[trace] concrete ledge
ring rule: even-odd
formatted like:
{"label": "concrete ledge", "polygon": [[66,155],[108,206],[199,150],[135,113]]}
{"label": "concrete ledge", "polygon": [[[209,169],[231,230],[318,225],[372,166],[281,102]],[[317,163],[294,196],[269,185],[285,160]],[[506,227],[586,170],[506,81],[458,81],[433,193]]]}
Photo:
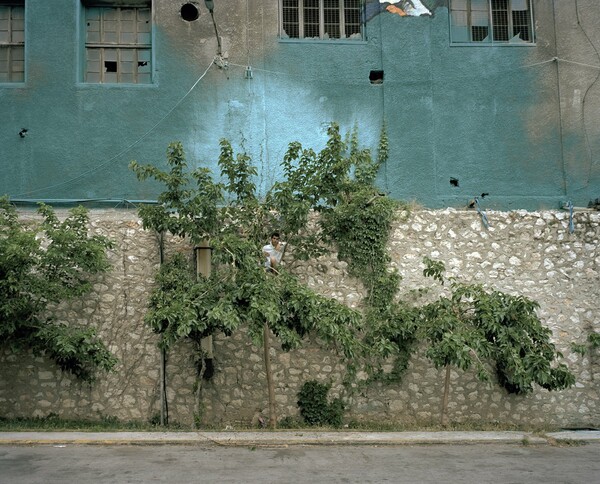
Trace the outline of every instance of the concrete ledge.
{"label": "concrete ledge", "polygon": [[546,435],[547,438],[552,439],[559,443],[569,441],[582,442],[600,442],[600,431],[596,430],[582,430],[578,431],[567,431],[548,433]]}
{"label": "concrete ledge", "polygon": [[[551,442],[548,438],[542,437],[525,432],[451,432],[325,432],[305,431],[248,432],[88,432],[8,432],[0,433],[0,445],[50,445],[73,444],[122,445],[201,445],[250,446],[325,445],[408,445],[431,444],[479,444],[483,443],[544,444]],[[572,432],[551,434],[551,439],[557,441],[562,440],[576,440],[571,436]],[[586,440],[600,440],[600,432],[588,432],[595,435],[590,435]],[[585,439],[579,431],[577,439]]]}

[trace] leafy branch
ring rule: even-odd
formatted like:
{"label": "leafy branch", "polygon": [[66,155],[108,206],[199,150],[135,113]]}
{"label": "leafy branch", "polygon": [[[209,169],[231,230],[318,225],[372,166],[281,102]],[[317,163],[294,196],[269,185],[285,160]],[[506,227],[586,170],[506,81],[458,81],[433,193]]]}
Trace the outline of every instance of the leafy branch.
{"label": "leafy branch", "polygon": [[[489,367],[493,366],[496,379],[509,393],[524,394],[531,392],[535,383],[548,390],[562,390],[575,384],[575,378],[566,365],[558,361],[562,356],[550,339],[551,331],[543,326],[536,312],[538,303],[522,295],[515,296],[494,290],[488,290],[479,285],[469,285],[453,280],[450,285],[450,296],[444,296],[422,308],[422,320],[419,326],[420,340],[425,341],[426,355],[437,368],[447,368],[442,410],[442,424],[446,424],[447,405],[449,388],[449,370],[452,366],[465,371],[475,365],[480,381],[490,381],[492,377]],[[444,283],[444,264],[425,258],[424,274]]]}
{"label": "leafy branch", "polygon": [[[328,345],[350,361],[359,353],[360,314],[337,302],[319,295],[297,281],[296,277],[284,267],[278,268],[278,277],[264,270],[260,249],[272,229],[278,229],[293,247],[294,255],[303,259],[326,251],[323,237],[309,231],[311,210],[325,210],[339,198],[335,192],[336,174],[342,177],[348,161],[338,159],[343,150],[337,126],[331,126],[329,143],[319,154],[304,150],[296,143],[291,144],[283,162],[287,178],[273,187],[263,201],[258,198],[254,181],[256,170],[246,153],[235,154],[228,140],[221,140],[218,164],[223,182],[217,183],[209,169],[201,168],[188,174],[183,149],[180,143],[172,143],[167,150],[168,171],[132,162],[130,166],[140,180],[151,178],[163,184],[165,189],[159,196],[159,205],[141,207],[139,212],[145,227],[189,239],[192,244],[207,243],[212,249],[212,263],[217,270],[208,277],[196,276],[188,270],[188,260],[181,256],[173,258],[162,267],[157,277],[157,286],[152,295],[146,321],[153,331],[160,334],[161,349],[166,352],[176,342],[188,338],[197,343],[204,337],[221,332],[228,335],[243,326],[256,344],[264,347],[269,393],[271,426],[275,426],[274,395],[268,348],[269,333],[275,335],[284,351],[299,347],[304,337],[314,332]],[[322,163],[331,169],[331,174],[313,169]],[[298,156],[303,161],[296,166],[294,162]]]}
{"label": "leafy branch", "polygon": [[63,221],[59,221],[52,208],[41,203],[37,212],[44,218],[39,225],[20,223],[15,207],[4,197],[0,197],[0,341],[16,350],[31,349],[37,355],[44,354],[52,359],[62,370],[70,372],[84,381],[93,382],[97,370],[112,370],[117,360],[100,341],[92,328],[80,328],[57,321],[47,314],[47,306],[82,296],[90,291],[93,276],[109,270],[110,266],[105,251],[113,245],[107,238],[100,236],[88,236],[88,212],[82,207],[72,209],[69,216]]}

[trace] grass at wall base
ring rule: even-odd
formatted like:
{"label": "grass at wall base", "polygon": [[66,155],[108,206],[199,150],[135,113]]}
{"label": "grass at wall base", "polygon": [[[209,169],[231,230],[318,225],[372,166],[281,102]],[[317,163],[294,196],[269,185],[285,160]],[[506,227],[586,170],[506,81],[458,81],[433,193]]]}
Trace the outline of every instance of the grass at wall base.
{"label": "grass at wall base", "polygon": [[[134,420],[120,420],[116,417],[105,415],[99,415],[95,418],[83,419],[65,419],[52,412],[44,417],[24,418],[5,418],[0,416],[0,432],[61,431],[76,431],[99,432],[122,431],[137,431],[150,432],[154,431],[187,432],[193,429],[207,431],[271,431],[271,429],[260,429],[246,421],[235,421],[224,423],[219,425],[209,424],[193,427],[172,422],[167,425],[160,425],[159,416],[155,416],[146,421]],[[462,422],[451,422],[446,426],[441,426],[438,421],[421,422],[417,424],[413,423],[398,423],[386,421],[364,420],[359,421],[346,419],[341,426],[335,425],[321,425],[316,427],[305,422],[301,418],[286,416],[278,421],[278,430],[291,430],[306,429],[336,431],[391,432],[414,431],[439,431],[443,430],[462,431],[489,431],[493,432],[508,431],[517,431],[537,433],[554,432],[564,429],[552,426],[506,424],[495,422],[476,421]]]}

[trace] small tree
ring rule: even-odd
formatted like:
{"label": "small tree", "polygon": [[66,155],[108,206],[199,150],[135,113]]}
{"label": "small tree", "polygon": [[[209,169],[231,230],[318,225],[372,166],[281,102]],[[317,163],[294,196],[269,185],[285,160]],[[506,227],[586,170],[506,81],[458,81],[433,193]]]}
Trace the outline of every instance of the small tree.
{"label": "small tree", "polygon": [[296,257],[308,258],[326,251],[322,235],[307,230],[311,210],[327,208],[335,202],[335,186],[328,169],[346,171],[351,165],[343,155],[345,148],[339,137],[339,128],[333,124],[329,130],[330,139],[326,148],[318,154],[293,142],[284,159],[285,181],[275,184],[263,201],[258,198],[253,180],[256,171],[245,152],[235,155],[229,141],[222,140],[219,161],[223,183],[215,182],[209,170],[202,168],[188,173],[181,143],[174,143],[169,146],[167,159],[171,169],[167,172],[152,166],[143,166],[132,161],[131,167],[140,179],[153,178],[165,185],[165,191],[159,195],[159,205],[142,207],[139,212],[145,227],[187,238],[194,244],[207,240],[213,251],[213,262],[218,269],[207,278],[201,277],[196,282],[173,274],[182,274],[184,262],[175,261],[161,272],[146,321],[161,335],[161,348],[166,351],[174,342],[182,338],[194,340],[218,332],[229,334],[242,325],[247,328],[252,339],[263,346],[269,398],[270,426],[275,427],[276,420],[273,375],[270,367],[269,336],[271,332],[278,338],[284,351],[299,347],[304,336],[312,332],[350,360],[356,357],[359,344],[356,335],[360,321],[359,313],[330,299],[318,295],[300,283],[292,274],[281,267],[277,276],[264,270],[260,248],[275,227],[284,234]]}
{"label": "small tree", "polygon": [[[419,326],[420,340],[427,344],[426,355],[437,367],[446,369],[441,411],[441,423],[446,426],[450,381],[450,370],[452,366],[465,371],[475,365],[479,379],[486,381],[491,379],[489,368],[492,364],[498,383],[510,393],[523,394],[531,392],[535,383],[548,390],[562,390],[575,384],[575,378],[565,364],[557,361],[562,355],[550,340],[551,331],[543,326],[536,312],[539,304],[521,295],[515,296],[494,290],[488,290],[479,285],[469,285],[450,279],[450,295],[441,297],[436,301],[423,307]],[[425,258],[424,275],[432,277],[444,284],[444,263]]]}
{"label": "small tree", "polygon": [[93,381],[97,369],[110,370],[116,363],[116,359],[96,336],[93,329],[76,327],[57,320],[48,314],[47,306],[85,295],[91,288],[92,276],[108,270],[110,266],[106,257],[106,250],[112,244],[103,236],[88,236],[88,222],[87,211],[82,207],[73,209],[63,222],[59,221],[51,207],[41,203],[38,212],[44,217],[41,224],[25,224],[19,221],[17,211],[5,196],[0,201],[0,343],[21,350],[31,349],[36,354],[44,354],[53,359],[62,370],[70,372],[85,381]]}

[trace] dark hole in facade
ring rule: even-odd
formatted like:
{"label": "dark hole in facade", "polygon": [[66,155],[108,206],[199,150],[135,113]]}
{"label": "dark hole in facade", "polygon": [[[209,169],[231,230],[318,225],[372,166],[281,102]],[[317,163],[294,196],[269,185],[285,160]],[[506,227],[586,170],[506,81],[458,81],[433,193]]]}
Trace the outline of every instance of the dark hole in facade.
{"label": "dark hole in facade", "polygon": [[138,63],[138,67],[145,66],[147,66],[148,62],[146,61],[139,61]]}
{"label": "dark hole in facade", "polygon": [[112,72],[116,73],[117,71],[117,62],[115,61],[106,61],[104,62],[105,72]]}
{"label": "dark hole in facade", "polygon": [[372,70],[369,75],[369,79],[372,85],[373,84],[382,84],[384,79],[384,71],[382,70]]}
{"label": "dark hole in facade", "polygon": [[459,187],[459,180],[455,178],[451,177],[450,180],[450,184],[454,187]]}
{"label": "dark hole in facade", "polygon": [[190,3],[186,3],[181,7],[180,14],[183,20],[190,22],[197,20],[199,17],[199,11],[196,5]]}

